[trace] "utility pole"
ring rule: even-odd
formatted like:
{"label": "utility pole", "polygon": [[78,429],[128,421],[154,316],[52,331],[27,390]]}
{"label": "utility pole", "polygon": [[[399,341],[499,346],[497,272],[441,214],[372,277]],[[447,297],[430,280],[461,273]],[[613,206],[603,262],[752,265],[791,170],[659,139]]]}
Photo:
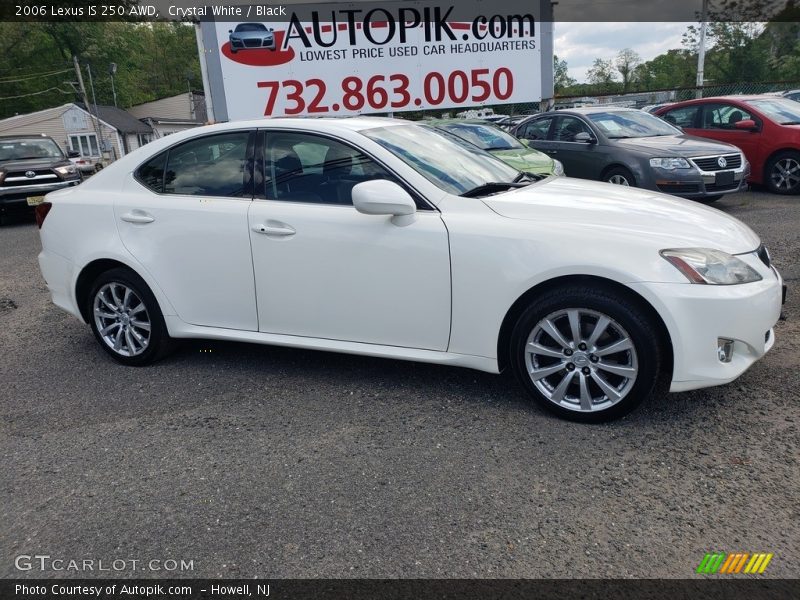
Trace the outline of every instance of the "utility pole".
{"label": "utility pole", "polygon": [[706,26],[708,6],[708,0],[703,0],[701,21],[700,38],[698,56],[697,78],[696,83],[696,98],[702,98],[703,94],[704,76],[705,48]]}
{"label": "utility pole", "polygon": [[111,79],[112,91],[114,106],[116,107],[118,106],[117,101],[117,97],[115,89],[115,84],[114,77],[117,71],[117,64],[112,62],[109,67],[109,74]]}
{"label": "utility pole", "polygon": [[[101,146],[103,141],[102,132],[100,128],[99,120],[96,113],[96,104],[94,113],[92,112],[84,82],[79,62],[77,55],[73,55],[73,62],[83,103],[92,120],[97,139],[98,146]],[[101,155],[100,157],[102,161],[102,148],[98,148]],[[88,148],[91,155],[91,147]]]}

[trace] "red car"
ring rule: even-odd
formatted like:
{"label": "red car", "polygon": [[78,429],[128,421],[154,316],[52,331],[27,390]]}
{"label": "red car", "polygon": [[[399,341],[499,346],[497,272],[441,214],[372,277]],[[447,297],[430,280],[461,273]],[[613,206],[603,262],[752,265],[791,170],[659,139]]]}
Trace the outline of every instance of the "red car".
{"label": "red car", "polygon": [[742,150],[751,165],[750,183],[765,184],[773,193],[786,194],[800,194],[800,102],[774,96],[755,95],[705,98],[676,103],[658,109],[655,114],[681,128],[688,134],[733,144]]}

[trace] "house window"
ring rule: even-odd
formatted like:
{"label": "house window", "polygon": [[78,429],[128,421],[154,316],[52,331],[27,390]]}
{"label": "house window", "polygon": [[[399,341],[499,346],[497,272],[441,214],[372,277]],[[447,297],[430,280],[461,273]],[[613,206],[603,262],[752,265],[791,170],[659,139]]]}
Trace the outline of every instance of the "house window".
{"label": "house window", "polygon": [[69,140],[70,150],[77,151],[84,157],[99,157],[100,153],[96,134],[90,133],[92,134],[70,135]]}

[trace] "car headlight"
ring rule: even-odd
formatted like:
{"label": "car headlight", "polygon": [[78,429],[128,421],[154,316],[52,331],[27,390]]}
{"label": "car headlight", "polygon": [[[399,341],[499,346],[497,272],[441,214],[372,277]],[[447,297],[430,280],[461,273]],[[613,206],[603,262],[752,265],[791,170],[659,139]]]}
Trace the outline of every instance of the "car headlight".
{"label": "car headlight", "polygon": [[683,158],[650,158],[650,166],[653,168],[659,168],[668,170],[681,169],[687,169],[692,167],[687,160]]}
{"label": "car headlight", "polygon": [[687,248],[685,249],[671,249],[663,250],[659,254],[674,266],[693,284],[731,285],[749,283],[762,280],[762,276],[742,260],[730,254],[717,250],[701,248]]}
{"label": "car headlight", "polygon": [[553,174],[557,176],[564,176],[565,173],[564,168],[562,163],[558,160],[553,159]]}
{"label": "car headlight", "polygon": [[77,173],[77,169],[74,165],[65,166],[57,167],[54,170],[59,174],[63,176],[73,175]]}

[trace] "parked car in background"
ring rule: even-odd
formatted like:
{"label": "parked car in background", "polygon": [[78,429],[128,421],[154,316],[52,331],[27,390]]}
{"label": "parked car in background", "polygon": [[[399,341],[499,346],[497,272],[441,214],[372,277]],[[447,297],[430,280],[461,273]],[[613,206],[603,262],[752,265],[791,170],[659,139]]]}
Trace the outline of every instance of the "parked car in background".
{"label": "parked car in background", "polygon": [[672,101],[668,103],[663,103],[641,106],[640,110],[653,114],[659,109],[666,106],[673,104]]}
{"label": "parked car in background", "polygon": [[449,119],[445,120],[432,120],[424,122],[470,143],[492,154],[520,171],[533,173],[539,175],[564,175],[564,168],[560,162],[541,152],[530,147],[510,134],[493,125],[477,120]]}
{"label": "parked car in background", "polygon": [[63,188],[79,184],[81,180],[81,173],[70,161],[55,141],[51,137],[31,135],[32,136],[0,136],[0,218],[12,210],[24,210],[41,202],[47,193]]}
{"label": "parked car in background", "polygon": [[538,114],[517,126],[512,133],[522,139],[527,139],[531,146],[561,161],[570,176],[650,189],[705,202],[712,202],[745,186],[749,165],[739,149],[730,145],[689,136],[657,117],[637,109],[593,107]]}
{"label": "parked car in background", "polygon": [[263,23],[240,23],[233,30],[229,30],[229,39],[231,51],[234,54],[241,50],[252,49],[263,49],[276,50],[276,43],[273,29],[268,29]]}
{"label": "parked car in background", "polygon": [[782,91],[781,96],[795,101],[800,101],[800,90],[789,90],[784,92],[783,93]]}
{"label": "parked car in background", "polygon": [[658,114],[664,119],[681,127],[689,134],[733,144],[742,150],[751,164],[750,182],[766,185],[770,191],[780,194],[800,194],[800,103],[783,97],[760,95],[755,96],[731,96],[706,98],[682,102],[659,110]]}
{"label": "parked car in background", "polygon": [[69,151],[67,154],[69,161],[83,174],[91,174],[101,169],[102,167],[102,161],[98,158],[83,156],[77,151]]}
{"label": "parked car in background", "polygon": [[36,208],[43,242],[38,262],[54,303],[90,325],[101,348],[118,362],[136,367],[154,362],[170,348],[171,337],[233,340],[468,367],[494,373],[510,367],[533,400],[562,417],[585,421],[607,420],[626,414],[656,390],[682,391],[732,382],[771,349],[782,300],[782,281],[755,232],[726,214],[666,195],[563,177],[529,177],[480,149],[433,128],[400,120],[358,117],[343,119],[262,119],[197,128],[159,139],[113,163],[77,188],[55,192]]}

